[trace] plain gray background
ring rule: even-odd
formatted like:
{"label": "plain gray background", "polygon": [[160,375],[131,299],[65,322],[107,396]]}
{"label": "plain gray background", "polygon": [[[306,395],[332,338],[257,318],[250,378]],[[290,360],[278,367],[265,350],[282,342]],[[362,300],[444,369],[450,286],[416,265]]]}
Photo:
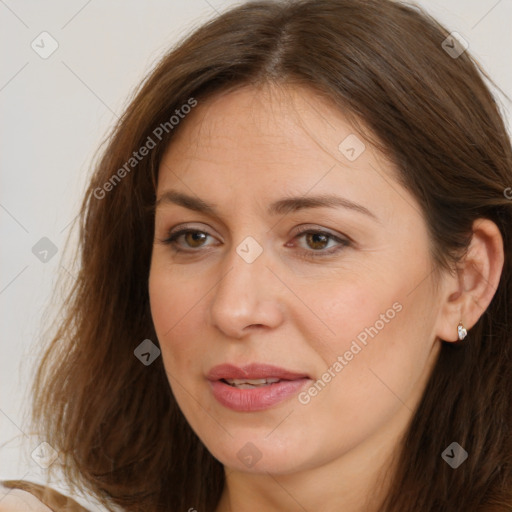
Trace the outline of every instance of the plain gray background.
{"label": "plain gray background", "polygon": [[[0,303],[2,322],[0,370],[0,479],[17,478],[43,482],[45,473],[29,455],[42,442],[27,429],[25,414],[29,403],[28,388],[35,360],[33,347],[38,345],[44,321],[42,317],[59,270],[74,272],[61,258],[70,223],[76,215],[89,173],[91,160],[101,141],[121,114],[131,92],[169,46],[207,19],[240,2],[225,0],[160,0],[140,1],[58,0],[42,2],[34,0],[0,0],[0,38],[3,65],[0,71],[0,115],[2,131],[0,209],[1,244]],[[469,49],[505,93],[512,97],[512,0],[424,0],[418,2],[452,31],[460,33],[469,44]],[[31,249],[43,237],[50,238],[58,252],[45,263],[37,258]],[[31,46],[33,40],[47,51],[51,48],[49,38],[41,44],[40,33],[47,31],[58,44],[57,50],[45,60]],[[497,95],[510,124],[511,103]],[[55,488],[67,490],[56,482]],[[93,511],[92,504],[82,500]]]}

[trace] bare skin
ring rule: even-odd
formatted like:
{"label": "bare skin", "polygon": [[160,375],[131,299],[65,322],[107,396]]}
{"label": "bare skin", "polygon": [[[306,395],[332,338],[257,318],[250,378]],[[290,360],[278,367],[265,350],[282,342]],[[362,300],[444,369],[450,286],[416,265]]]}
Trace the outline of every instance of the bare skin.
{"label": "bare skin", "polygon": [[[262,89],[248,87],[213,98],[198,107],[185,119],[164,157],[159,173],[154,245],[149,283],[152,313],[170,386],[187,420],[209,450],[225,466],[226,484],[217,512],[288,511],[359,512],[376,510],[387,489],[398,445],[419,402],[443,340],[456,341],[459,320],[470,330],[489,303],[499,279],[503,258],[501,235],[492,221],[479,221],[467,259],[455,276],[444,271],[435,284],[426,223],[416,199],[396,181],[396,169],[368,144],[356,159],[338,145],[355,131],[342,114],[310,90],[291,87]],[[240,366],[252,362],[268,363],[308,374],[315,382],[331,370],[331,378],[319,392],[294,396],[264,411],[240,412],[226,408],[213,397],[206,374],[215,365],[227,362]],[[273,215],[266,210],[271,203],[286,197],[309,197],[332,193],[345,199],[345,206],[306,208]],[[215,213],[199,212],[163,199],[170,189],[216,205]],[[263,251],[252,263],[245,261],[236,250],[250,235]],[[248,442],[255,446],[260,460],[250,468],[237,454]],[[162,242],[185,225],[193,233],[181,236],[172,244]],[[318,235],[298,234],[298,227],[308,227]],[[344,360],[341,371],[333,368],[339,356]],[[366,345],[359,341],[367,332]]]}

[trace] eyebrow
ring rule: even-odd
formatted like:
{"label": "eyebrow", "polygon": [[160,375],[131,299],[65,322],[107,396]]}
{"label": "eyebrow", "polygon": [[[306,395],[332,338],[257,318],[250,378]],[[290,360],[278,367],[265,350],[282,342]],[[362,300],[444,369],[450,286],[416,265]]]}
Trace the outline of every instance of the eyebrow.
{"label": "eyebrow", "polygon": [[[305,209],[326,207],[333,208],[340,207],[361,213],[370,217],[375,220],[378,220],[375,214],[364,206],[339,196],[331,194],[323,194],[312,196],[288,197],[277,200],[270,204],[267,211],[269,215],[284,215],[293,212]],[[155,208],[161,205],[168,204],[175,204],[197,212],[213,215],[218,217],[217,206],[207,202],[197,197],[191,196],[184,193],[173,190],[167,190],[157,200],[155,204]]]}

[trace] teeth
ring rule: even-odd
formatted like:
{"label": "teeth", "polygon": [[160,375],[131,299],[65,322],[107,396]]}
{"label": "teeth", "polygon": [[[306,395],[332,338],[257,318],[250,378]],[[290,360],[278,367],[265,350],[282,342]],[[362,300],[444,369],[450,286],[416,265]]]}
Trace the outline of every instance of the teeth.
{"label": "teeth", "polygon": [[281,380],[278,378],[266,378],[264,379],[224,379],[227,383],[233,386],[237,387],[241,389],[252,389],[252,388],[266,385],[278,382]]}

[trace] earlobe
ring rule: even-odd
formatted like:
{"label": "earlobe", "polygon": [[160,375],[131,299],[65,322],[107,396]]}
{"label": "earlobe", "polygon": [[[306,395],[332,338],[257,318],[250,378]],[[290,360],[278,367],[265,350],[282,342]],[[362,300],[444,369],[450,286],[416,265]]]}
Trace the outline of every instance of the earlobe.
{"label": "earlobe", "polygon": [[458,333],[458,340],[461,341],[465,339],[467,335],[467,331],[462,322],[459,322],[457,329]]}
{"label": "earlobe", "polygon": [[504,263],[504,255],[503,240],[499,229],[495,223],[487,219],[477,219],[473,224],[473,235],[465,255],[457,266],[457,274],[447,279],[447,284],[443,307],[440,312],[437,334],[439,338],[445,341],[462,341],[477,322],[489,305],[498,287]]}

